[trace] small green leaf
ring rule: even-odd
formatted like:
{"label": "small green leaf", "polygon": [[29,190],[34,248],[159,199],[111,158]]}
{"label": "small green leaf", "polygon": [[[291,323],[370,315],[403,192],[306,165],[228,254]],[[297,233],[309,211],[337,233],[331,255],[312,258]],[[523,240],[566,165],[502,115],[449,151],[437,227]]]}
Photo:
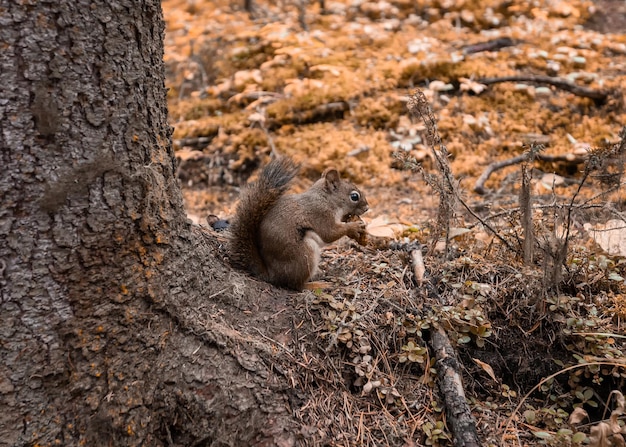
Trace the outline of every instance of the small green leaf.
{"label": "small green leaf", "polygon": [[533,434],[537,437],[541,439],[551,439],[552,437],[553,436],[549,433],[541,431],[537,432],[533,432]]}
{"label": "small green leaf", "polygon": [[410,353],[408,357],[408,359],[412,362],[423,363],[424,360],[422,355],[416,355],[412,353]]}
{"label": "small green leaf", "polygon": [[471,340],[471,338],[469,336],[465,335],[458,339],[458,343],[465,344],[470,342]]}

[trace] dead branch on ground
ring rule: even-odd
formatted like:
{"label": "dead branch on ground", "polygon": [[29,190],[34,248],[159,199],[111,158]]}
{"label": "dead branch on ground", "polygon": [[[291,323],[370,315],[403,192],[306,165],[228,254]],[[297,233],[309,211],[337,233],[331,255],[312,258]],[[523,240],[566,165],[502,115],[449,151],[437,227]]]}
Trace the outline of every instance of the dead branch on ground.
{"label": "dead branch on ground", "polygon": [[485,51],[498,51],[499,49],[516,45],[517,43],[516,41],[508,37],[502,37],[500,38],[492,39],[488,41],[470,45],[463,47],[463,54],[472,54]]}
{"label": "dead branch on ground", "polygon": [[[350,109],[349,103],[344,101],[338,101],[321,104],[311,109],[305,110],[296,110],[292,111],[286,116],[280,119],[267,119],[265,127],[269,132],[287,124],[306,124],[320,122],[332,121]],[[175,148],[190,147],[201,150],[208,146],[214,138],[218,135],[219,127],[203,130],[207,134],[200,136],[172,140]]]}
{"label": "dead branch on ground", "polygon": [[305,124],[317,122],[330,121],[337,119],[338,116],[343,117],[343,114],[350,109],[349,103],[345,101],[337,101],[318,105],[318,106],[308,110],[295,110],[290,112],[284,117],[280,119],[268,119],[267,124],[268,130],[273,130],[287,124]]}
{"label": "dead branch on ground", "polygon": [[[504,160],[502,160],[489,164],[485,170],[477,180],[474,187],[474,192],[482,195],[486,193],[485,183],[493,173],[506,167],[516,164],[528,161],[529,157],[529,152]],[[547,155],[536,152],[533,156],[534,159],[547,162],[554,162],[563,161],[575,164],[579,164],[584,162],[587,160],[587,156],[582,156],[573,154],[555,155]]]}
{"label": "dead branch on ground", "polygon": [[[477,447],[481,445],[476,428],[476,424],[466,400],[463,384],[460,365],[455,351],[444,329],[437,325],[433,328],[429,342],[428,342],[434,354],[436,361],[436,368],[439,381],[439,388],[443,398],[448,417],[448,423],[452,434],[454,447]],[[417,248],[410,251],[410,258],[412,262],[417,285],[421,286],[423,277],[426,271],[422,256],[421,249]],[[428,296],[436,301],[441,302],[440,298],[432,287],[428,287]]]}
{"label": "dead branch on ground", "polygon": [[442,328],[438,327],[432,332],[429,343],[435,354],[437,374],[439,379],[439,387],[444,399],[450,425],[453,433],[454,447],[477,447],[481,445],[476,428],[476,423],[467,404],[460,372],[460,366],[455,352],[446,333]]}
{"label": "dead branch on ground", "polygon": [[593,99],[596,104],[601,104],[605,102],[609,93],[604,90],[596,90],[578,85],[566,79],[542,75],[516,75],[490,78],[484,78],[476,80],[476,82],[487,85],[505,82],[526,82],[543,84],[547,84],[574,94],[578,96],[585,97]]}

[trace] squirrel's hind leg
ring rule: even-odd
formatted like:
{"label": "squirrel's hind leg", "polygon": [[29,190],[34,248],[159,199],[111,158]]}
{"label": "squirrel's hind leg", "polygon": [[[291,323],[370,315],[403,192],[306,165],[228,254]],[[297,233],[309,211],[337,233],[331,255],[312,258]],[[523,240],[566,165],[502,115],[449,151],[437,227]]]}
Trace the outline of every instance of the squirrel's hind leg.
{"label": "squirrel's hind leg", "polygon": [[304,286],[318,270],[318,265],[320,257],[320,247],[314,242],[309,240],[305,237],[306,244],[300,247],[302,249],[295,251],[295,250],[284,253],[280,261],[275,259],[268,265],[268,281],[273,284],[284,287],[296,290],[302,290]]}

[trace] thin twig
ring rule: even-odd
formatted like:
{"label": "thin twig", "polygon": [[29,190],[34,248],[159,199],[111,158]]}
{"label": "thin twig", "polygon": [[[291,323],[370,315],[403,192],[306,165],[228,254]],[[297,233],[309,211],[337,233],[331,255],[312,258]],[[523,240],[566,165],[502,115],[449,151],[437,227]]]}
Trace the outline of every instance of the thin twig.
{"label": "thin twig", "polygon": [[486,192],[484,185],[492,173],[505,167],[520,163],[525,161],[528,159],[528,155],[529,154],[525,153],[518,156],[508,159],[495,162],[488,165],[485,171],[481,175],[476,182],[474,188],[474,192],[481,194],[485,194]]}
{"label": "thin twig", "polygon": [[565,264],[569,243],[569,239],[572,221],[571,217],[572,211],[574,208],[574,203],[590,173],[597,168],[599,161],[594,155],[589,160],[585,167],[585,171],[576,191],[573,195],[567,208],[567,212],[566,231],[563,243],[558,252],[558,256],[555,260],[555,269],[560,268],[560,264]]}
{"label": "thin twig", "polygon": [[[505,216],[511,216],[516,213],[520,213],[521,211],[519,207],[508,209],[492,214],[483,218],[485,221],[489,221]],[[598,208],[605,208],[607,204],[589,204],[590,199],[584,203],[575,205],[575,209],[580,210],[584,210]],[[550,209],[557,208],[562,208],[566,205],[560,204],[542,204],[538,205],[533,205],[532,210]],[[475,222],[468,225],[467,228],[470,229],[482,224],[482,222]]]}
{"label": "thin twig", "polygon": [[272,137],[263,122],[259,122],[259,125],[265,134],[269,145],[270,145],[272,158],[278,158],[280,154],[279,153],[275,145]]}
{"label": "thin twig", "polygon": [[418,285],[420,286],[423,284],[425,272],[426,271],[422,254],[421,249],[416,249],[411,251],[410,255],[413,266],[413,271]]}
{"label": "thin twig", "polygon": [[[435,119],[424,93],[418,88],[410,98],[407,107],[412,115],[418,117],[422,118],[427,128],[429,139],[429,143],[441,170],[444,183],[440,192],[440,209],[438,214],[438,228],[440,224],[446,228],[446,254],[450,225],[449,221],[452,217],[453,205],[452,199],[457,200],[476,220],[480,221],[483,226],[493,233],[506,247],[514,253],[519,252],[492,227],[472,210],[469,206],[460,196],[457,190],[453,176],[447,159],[448,153],[446,148],[442,143],[441,138],[438,133]],[[447,216],[447,222],[439,222],[443,220]],[[439,146],[439,150],[435,149],[435,145]]]}
{"label": "thin twig", "polygon": [[523,257],[525,265],[531,265],[533,261],[534,237],[532,215],[532,195],[530,190],[530,186],[532,175],[532,168],[528,167],[532,164],[534,152],[534,147],[531,146],[528,161],[522,164],[522,182],[520,190],[519,199],[521,214],[521,223],[524,234],[523,245]]}
{"label": "thin twig", "polygon": [[[437,233],[441,233],[442,229],[445,234],[445,258],[448,254],[450,227],[450,222],[454,213],[454,199],[458,197],[455,183],[448,160],[449,154],[446,147],[443,143],[437,129],[436,121],[426,97],[422,91],[417,89],[408,101],[407,108],[412,115],[421,118],[426,126],[429,144],[438,166],[441,176],[439,184],[437,189],[439,193],[439,208],[437,218]],[[431,250],[433,250],[436,244],[433,244]],[[436,234],[436,238],[440,235]]]}
{"label": "thin twig", "polygon": [[508,37],[502,37],[479,43],[470,45],[463,47],[463,54],[472,54],[485,51],[496,51],[503,48],[516,45],[517,41],[514,40]]}

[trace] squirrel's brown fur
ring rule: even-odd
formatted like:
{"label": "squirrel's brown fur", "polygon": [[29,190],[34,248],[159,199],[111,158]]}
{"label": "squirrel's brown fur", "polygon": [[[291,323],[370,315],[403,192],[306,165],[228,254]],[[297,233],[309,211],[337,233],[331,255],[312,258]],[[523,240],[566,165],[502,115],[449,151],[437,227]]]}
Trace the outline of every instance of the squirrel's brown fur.
{"label": "squirrel's brown fur", "polygon": [[297,174],[298,168],[289,158],[283,157],[272,161],[263,169],[258,180],[248,185],[242,190],[240,202],[230,229],[229,254],[232,263],[260,278],[279,286],[300,290],[315,273],[319,262],[321,246],[333,242],[344,235],[360,241],[364,240],[365,226],[364,221],[345,222],[349,217],[362,215],[368,208],[366,198],[352,183],[341,179],[335,169],[326,170],[321,178],[302,194],[284,195],[290,183]]}

